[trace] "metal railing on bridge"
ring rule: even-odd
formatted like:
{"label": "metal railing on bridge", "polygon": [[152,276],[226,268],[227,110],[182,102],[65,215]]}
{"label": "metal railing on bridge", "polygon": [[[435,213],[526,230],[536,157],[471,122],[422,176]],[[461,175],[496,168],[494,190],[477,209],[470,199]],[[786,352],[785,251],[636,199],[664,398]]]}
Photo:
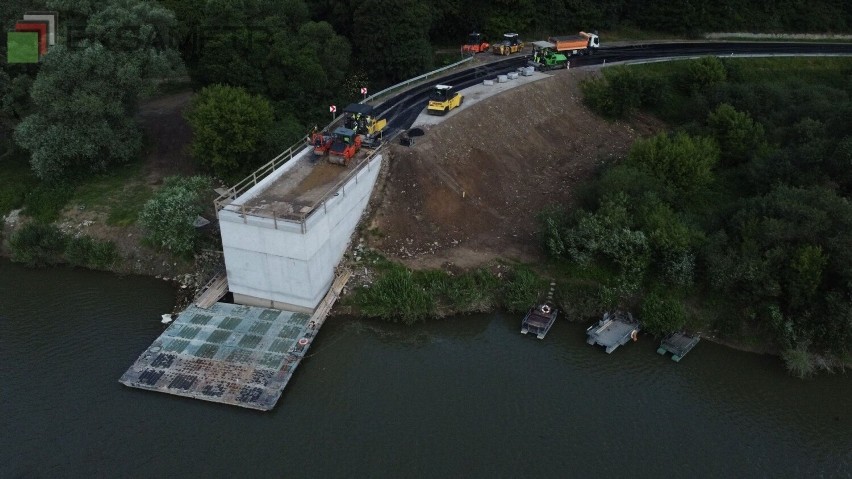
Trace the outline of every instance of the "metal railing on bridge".
{"label": "metal railing on bridge", "polygon": [[[217,212],[234,202],[239,197],[262,181],[308,147],[304,138],[285,150],[269,162],[260,167],[251,174],[231,187],[224,193],[220,194],[214,201],[214,205]],[[347,182],[355,174],[368,164],[381,148],[381,147],[370,154],[367,159],[356,167],[330,190],[306,213],[286,213],[279,216],[273,212],[273,220],[277,223],[278,219],[303,223],[306,219],[320,204],[324,204],[335,191]],[[365,103],[450,69],[470,61],[475,57],[469,56],[460,61],[404,81],[380,91],[363,99],[360,103]],[[341,117],[336,117],[322,129],[327,132],[339,121]],[[246,209],[244,205],[240,205],[240,213],[245,220],[246,216],[256,216]]]}

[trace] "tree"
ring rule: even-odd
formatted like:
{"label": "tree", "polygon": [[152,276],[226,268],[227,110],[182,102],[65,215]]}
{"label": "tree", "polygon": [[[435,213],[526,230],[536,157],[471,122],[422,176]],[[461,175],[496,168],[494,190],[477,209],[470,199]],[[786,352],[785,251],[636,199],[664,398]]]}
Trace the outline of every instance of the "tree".
{"label": "tree", "polygon": [[62,45],[54,46],[48,54],[32,88],[32,97],[36,112],[27,117],[17,126],[15,137],[18,144],[31,152],[31,164],[36,175],[44,180],[57,180],[75,172],[104,170],[109,164],[127,162],[138,154],[142,145],[141,135],[132,117],[135,95],[140,90],[143,73],[141,66],[130,57],[109,51],[100,44],[94,43],[76,51],[69,51]]}
{"label": "tree", "polygon": [[652,291],[643,298],[641,306],[641,321],[645,329],[656,335],[661,335],[680,330],[684,325],[686,321],[686,314],[682,303],[676,299],[666,295],[658,291]]}
{"label": "tree", "polygon": [[259,96],[251,95],[241,88],[219,85],[203,88],[193,99],[186,117],[193,131],[192,153],[196,160],[213,171],[216,175],[225,176],[247,164],[246,158],[250,158],[262,149],[264,138],[273,125],[273,113],[268,101]]}
{"label": "tree", "polygon": [[142,146],[141,134],[133,118],[140,95],[153,91],[154,79],[158,80],[181,72],[182,64],[176,53],[169,48],[168,31],[174,24],[173,14],[154,3],[137,0],[112,0],[105,2],[55,0],[55,5],[80,15],[88,15],[86,33],[89,38],[81,42],[78,49],[59,44],[50,49],[31,88],[34,111],[17,126],[15,138],[18,144],[31,152],[31,163],[37,176],[43,179],[53,180],[84,171],[99,171],[114,163],[126,162],[137,156]]}
{"label": "tree", "polygon": [[708,186],[714,180],[713,169],[719,160],[719,148],[712,139],[691,136],[685,133],[679,133],[672,135],[661,134],[651,138],[637,141],[629,153],[628,164],[652,175],[664,184],[668,195],[668,200],[674,204],[679,204],[687,197]]}
{"label": "tree", "polygon": [[165,180],[164,185],[145,205],[139,216],[139,220],[146,234],[145,238],[155,247],[166,250],[181,256],[187,256],[194,250],[198,238],[198,234],[193,224],[197,217],[203,210],[203,192],[210,187],[210,179],[200,176],[192,177],[170,177]]}
{"label": "tree", "polygon": [[392,83],[421,74],[432,66],[432,48],[428,38],[432,15],[427,4],[416,0],[365,0],[353,13],[353,42],[357,50],[360,61],[374,80],[387,83]]}
{"label": "tree", "polygon": [[682,85],[687,91],[695,93],[708,93],[710,89],[726,80],[727,73],[724,64],[716,57],[709,56],[694,60],[690,60],[687,66],[686,72],[682,79]]}
{"label": "tree", "polygon": [[724,164],[731,165],[745,162],[767,148],[763,126],[752,119],[747,113],[739,112],[729,104],[723,103],[708,115],[707,123],[715,138],[720,146],[720,157]]}

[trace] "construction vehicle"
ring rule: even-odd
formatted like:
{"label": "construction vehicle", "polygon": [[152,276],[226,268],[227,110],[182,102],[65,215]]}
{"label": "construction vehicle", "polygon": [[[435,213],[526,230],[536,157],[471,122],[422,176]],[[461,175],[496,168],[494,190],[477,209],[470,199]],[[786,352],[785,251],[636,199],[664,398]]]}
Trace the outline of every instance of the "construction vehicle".
{"label": "construction vehicle", "polygon": [[591,55],[596,49],[600,47],[600,41],[598,35],[594,33],[581,32],[577,35],[565,36],[556,36],[548,38],[548,41],[555,44],[555,50],[568,56],[581,55]]}
{"label": "construction vehicle", "polygon": [[485,52],[488,51],[490,44],[486,41],[481,33],[473,32],[468,37],[467,41],[461,48],[462,53],[472,53],[472,54]]}
{"label": "construction vehicle", "polygon": [[555,51],[555,44],[543,41],[533,42],[533,55],[532,60],[527,63],[538,71],[550,70],[560,68],[568,68],[569,63],[566,55]]}
{"label": "construction vehicle", "polygon": [[377,119],[373,106],[357,103],[353,103],[344,108],[344,116],[343,123],[345,127],[353,130],[362,135],[376,135],[384,129],[387,124],[387,119]]}
{"label": "construction vehicle", "polygon": [[434,90],[430,95],[427,110],[427,114],[445,115],[451,110],[461,105],[464,97],[451,86],[447,85],[436,85]]}
{"label": "construction vehicle", "polygon": [[321,131],[315,126],[307,138],[308,143],[313,149],[314,156],[323,156],[327,154],[333,142],[333,136],[323,131]]}
{"label": "construction vehicle", "polygon": [[331,163],[347,166],[352,158],[356,155],[360,148],[362,143],[362,136],[352,129],[344,127],[339,127],[333,131],[333,140],[328,151],[330,154],[328,160]]}
{"label": "construction vehicle", "polygon": [[354,130],[362,137],[362,146],[374,148],[381,144],[382,132],[387,125],[387,118],[378,119],[373,107],[365,104],[355,103],[347,106],[344,110],[344,116],[343,123],[344,127]]}
{"label": "construction vehicle", "polygon": [[517,33],[507,33],[503,35],[503,39],[500,43],[493,45],[492,49],[493,53],[500,55],[506,55],[521,52],[524,47],[524,43],[519,39]]}

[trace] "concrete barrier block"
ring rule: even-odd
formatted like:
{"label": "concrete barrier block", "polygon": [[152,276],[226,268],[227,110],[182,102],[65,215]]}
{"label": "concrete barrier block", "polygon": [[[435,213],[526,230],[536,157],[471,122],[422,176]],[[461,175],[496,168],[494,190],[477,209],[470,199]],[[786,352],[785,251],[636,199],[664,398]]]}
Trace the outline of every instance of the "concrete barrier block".
{"label": "concrete barrier block", "polygon": [[505,83],[508,81],[508,77],[505,75],[498,75],[498,83]]}
{"label": "concrete barrier block", "polygon": [[494,84],[494,80],[484,80],[483,83],[486,86],[493,86]]}
{"label": "concrete barrier block", "polygon": [[513,80],[518,78],[518,73],[516,72],[508,72],[507,75],[508,79]]}

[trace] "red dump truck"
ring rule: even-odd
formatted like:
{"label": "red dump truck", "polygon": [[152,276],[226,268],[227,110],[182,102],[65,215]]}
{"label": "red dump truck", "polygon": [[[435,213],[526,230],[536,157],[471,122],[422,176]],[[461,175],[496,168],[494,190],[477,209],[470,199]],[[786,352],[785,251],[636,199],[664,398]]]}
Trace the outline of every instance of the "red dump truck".
{"label": "red dump truck", "polygon": [[600,45],[598,34],[592,33],[581,32],[577,35],[563,36],[556,36],[548,38],[548,42],[555,44],[555,50],[568,56],[592,54]]}

